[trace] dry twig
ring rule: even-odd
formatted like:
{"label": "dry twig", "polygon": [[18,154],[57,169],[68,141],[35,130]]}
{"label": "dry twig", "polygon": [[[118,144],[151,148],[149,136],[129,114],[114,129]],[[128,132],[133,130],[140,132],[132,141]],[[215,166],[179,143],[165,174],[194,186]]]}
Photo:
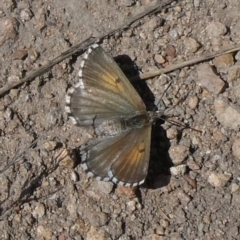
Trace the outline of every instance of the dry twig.
{"label": "dry twig", "polygon": [[[112,36],[118,32],[122,32],[130,27],[132,24],[146,16],[152,15],[153,14],[165,8],[175,0],[161,0],[161,2],[147,9],[141,13],[133,17],[114,30],[110,30],[109,32],[102,35],[96,38],[89,38],[82,42],[72,47],[68,50],[64,52],[52,60],[47,64],[46,65],[41,67],[37,70],[29,74],[29,75],[22,79],[18,82],[7,85],[6,85],[0,89],[0,97],[4,96],[7,92],[14,88],[18,87],[27,82],[33,81],[36,77],[40,76],[48,71],[55,65],[67,58],[77,53],[82,54],[88,47],[94,43],[100,42],[104,40],[102,39],[108,38]],[[177,0],[180,1],[182,0]]]}

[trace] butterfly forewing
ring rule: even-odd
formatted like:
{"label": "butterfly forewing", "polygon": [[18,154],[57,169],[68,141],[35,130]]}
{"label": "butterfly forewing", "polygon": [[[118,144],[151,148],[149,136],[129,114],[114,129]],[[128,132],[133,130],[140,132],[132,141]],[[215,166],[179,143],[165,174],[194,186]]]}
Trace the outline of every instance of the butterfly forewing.
{"label": "butterfly forewing", "polygon": [[128,186],[135,186],[139,185],[143,183],[146,177],[148,168],[150,148],[151,130],[151,125],[148,125],[140,129],[137,128],[117,136],[111,137],[104,139],[96,140],[91,143],[81,151],[83,158],[83,166],[86,171],[91,175],[98,177],[103,180],[108,180],[109,179],[118,184]]}
{"label": "butterfly forewing", "polygon": [[76,121],[80,125],[91,125],[93,121],[97,124],[110,118],[116,118],[138,114],[146,111],[145,105],[140,97],[122,71],[114,61],[102,48],[97,45],[93,45],[86,53],[79,72],[80,80],[73,88],[69,90],[69,94],[66,98],[67,105],[66,110]]}

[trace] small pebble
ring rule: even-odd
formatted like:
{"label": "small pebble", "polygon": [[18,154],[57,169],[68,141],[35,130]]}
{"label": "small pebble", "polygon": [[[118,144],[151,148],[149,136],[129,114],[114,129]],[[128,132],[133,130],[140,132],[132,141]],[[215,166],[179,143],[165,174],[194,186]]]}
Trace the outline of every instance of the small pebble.
{"label": "small pebble", "polygon": [[6,41],[10,39],[17,40],[17,38],[19,27],[19,23],[15,18],[11,17],[2,17],[4,18],[0,18],[0,36],[1,34],[0,42],[0,46],[2,46]]}
{"label": "small pebble", "polygon": [[79,175],[74,171],[72,171],[70,175],[70,178],[73,182],[77,182],[79,179]]}
{"label": "small pebble", "polygon": [[154,57],[154,59],[157,63],[162,64],[166,61],[165,60],[163,56],[159,54],[156,54]]}
{"label": "small pebble", "polygon": [[178,135],[178,130],[175,128],[169,128],[168,130],[167,128],[166,134],[168,139],[176,139],[176,138]]}
{"label": "small pebble", "polygon": [[13,113],[12,109],[8,108],[4,111],[3,117],[4,115],[5,120],[8,122],[12,120],[14,114]]}
{"label": "small pebble", "polygon": [[206,63],[199,65],[197,68],[198,79],[202,87],[206,88],[209,91],[215,94],[219,94],[220,93],[224,90],[225,86],[225,82],[220,79],[214,72],[212,68],[209,64]]}
{"label": "small pebble", "polygon": [[14,75],[10,75],[7,80],[8,80],[8,83],[11,84],[19,82],[20,79],[19,76]]}
{"label": "small pebble", "polygon": [[195,39],[191,38],[186,38],[184,41],[185,48],[187,52],[192,53],[198,52],[197,51],[200,47],[200,45]]}
{"label": "small pebble", "polygon": [[187,195],[184,191],[180,189],[179,191],[178,189],[177,196],[179,200],[182,204],[182,205],[186,206],[191,200],[191,199],[188,194]]}
{"label": "small pebble", "polygon": [[48,240],[52,239],[53,233],[52,231],[45,226],[39,225],[38,224],[36,231],[37,235],[37,239],[44,239]]}
{"label": "small pebble", "polygon": [[238,130],[240,126],[240,107],[237,105],[231,104],[227,99],[219,97],[214,102],[215,114],[217,119],[224,127],[235,130]]}
{"label": "small pebble", "polygon": [[108,220],[108,215],[106,213],[94,211],[88,210],[87,209],[86,216],[88,219],[91,225],[91,226],[98,227],[104,226],[108,221],[109,219]]}
{"label": "small pebble", "polygon": [[230,67],[234,65],[234,60],[233,55],[232,53],[228,53],[228,54],[221,55],[214,58],[213,63],[217,68],[218,69],[225,69]]}
{"label": "small pebble", "polygon": [[170,45],[168,45],[165,51],[167,56],[168,56],[172,59],[175,58],[176,54],[176,50],[174,46]]}
{"label": "small pebble", "polygon": [[216,38],[220,38],[220,37],[225,35],[227,33],[227,29],[225,25],[220,22],[212,22],[208,24],[206,28],[207,36],[211,39]]}
{"label": "small pebble", "polygon": [[59,162],[59,165],[65,168],[69,168],[70,169],[74,168],[75,164],[75,162],[73,158],[72,159],[69,155],[67,156]]}
{"label": "small pebble", "polygon": [[196,96],[194,96],[190,98],[188,102],[188,104],[191,109],[195,109],[197,106],[199,102],[199,98]]}
{"label": "small pebble", "polygon": [[124,196],[130,198],[135,197],[136,195],[136,188],[131,188],[123,186],[118,186],[116,190],[116,194],[120,196]]}
{"label": "small pebble", "polygon": [[27,50],[23,49],[19,49],[15,51],[12,56],[13,60],[23,60],[27,57],[28,53]]}
{"label": "small pebble", "polygon": [[169,222],[168,221],[164,219],[160,219],[160,224],[163,228],[167,228],[169,226]]}
{"label": "small pebble", "polygon": [[15,100],[19,95],[20,90],[18,89],[11,89],[9,93],[9,95],[11,98],[11,99]]}
{"label": "small pebble", "polygon": [[108,195],[109,194],[112,192],[114,185],[112,182],[96,181],[95,184],[97,185],[96,187],[100,192]]}
{"label": "small pebble", "polygon": [[200,4],[200,0],[194,0],[194,2],[193,3],[195,8],[198,8]]}
{"label": "small pebble", "polygon": [[75,167],[75,160],[76,160],[74,155],[72,153],[71,156],[69,152],[66,148],[62,148],[58,151],[56,151],[55,156],[54,156],[56,160],[56,162],[59,162],[59,165],[65,168],[69,168],[70,169]]}
{"label": "small pebble", "polygon": [[238,61],[240,60],[240,51],[238,51],[235,55],[235,60]]}
{"label": "small pebble", "polygon": [[140,32],[139,35],[141,38],[145,40],[146,38],[146,36],[144,32]]}
{"label": "small pebble", "polygon": [[32,61],[36,61],[39,56],[39,53],[36,51],[38,50],[32,49],[28,51],[28,56]]}
{"label": "small pebble", "polygon": [[217,187],[223,187],[228,183],[231,178],[231,174],[225,174],[212,172],[209,176],[208,179],[208,181],[212,186]]}
{"label": "small pebble", "polygon": [[172,160],[174,165],[178,165],[182,163],[187,157],[189,153],[189,148],[185,146],[181,145],[176,145],[178,146],[171,146],[169,150],[169,154],[171,159]]}
{"label": "small pebble", "polygon": [[136,200],[132,200],[128,202],[127,203],[127,207],[131,214],[132,213],[136,210],[136,204],[137,204]]}
{"label": "small pebble", "polygon": [[44,204],[40,203],[37,203],[36,207],[35,208],[32,213],[33,217],[36,218],[40,218],[44,216],[45,212],[45,208]]}
{"label": "small pebble", "polygon": [[232,183],[231,188],[231,192],[234,193],[238,191],[240,187],[238,184],[234,183]]}
{"label": "small pebble", "polygon": [[23,22],[25,21],[25,22],[30,20],[31,19],[33,15],[31,11],[28,9],[24,9],[20,11],[20,17]]}
{"label": "small pebble", "polygon": [[170,168],[170,171],[172,175],[177,176],[183,176],[186,172],[186,167],[188,167],[184,164],[176,166]]}
{"label": "small pebble", "polygon": [[86,236],[86,240],[109,240],[110,238],[109,234],[105,231],[102,229],[97,229],[91,226],[90,231],[87,232]]}
{"label": "small pebble", "polygon": [[191,158],[187,161],[187,165],[190,169],[194,171],[195,170],[199,170],[200,168],[200,166]]}
{"label": "small pebble", "polygon": [[55,141],[50,141],[46,142],[42,145],[43,149],[47,151],[51,151],[55,149],[57,145],[57,142]]}
{"label": "small pebble", "polygon": [[232,147],[232,153],[234,157],[236,157],[239,162],[240,162],[240,139],[238,138],[239,139],[234,139],[234,141]]}
{"label": "small pebble", "polygon": [[228,73],[227,77],[229,83],[230,82],[237,80],[239,77],[240,79],[240,65],[239,63],[235,65],[230,67],[229,69],[228,67]]}

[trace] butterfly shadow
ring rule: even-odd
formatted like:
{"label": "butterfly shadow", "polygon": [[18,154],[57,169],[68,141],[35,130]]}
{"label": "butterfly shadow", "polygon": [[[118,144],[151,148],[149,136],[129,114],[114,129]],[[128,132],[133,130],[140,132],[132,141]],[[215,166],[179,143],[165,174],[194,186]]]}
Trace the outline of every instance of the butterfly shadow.
{"label": "butterfly shadow", "polygon": [[[156,119],[152,126],[151,148],[149,165],[148,174],[145,182],[143,188],[155,189],[163,187],[169,184],[171,176],[170,173],[170,168],[173,164],[169,155],[168,151],[170,147],[170,142],[166,135],[166,132],[161,125],[165,122],[161,119]],[[142,81],[139,76],[139,70],[138,68],[128,55],[120,55],[114,58],[114,59],[125,74],[130,80],[133,76],[136,80],[132,84],[139,94],[143,100],[145,104],[148,111],[154,111],[157,109],[154,103],[155,98],[145,81]]]}

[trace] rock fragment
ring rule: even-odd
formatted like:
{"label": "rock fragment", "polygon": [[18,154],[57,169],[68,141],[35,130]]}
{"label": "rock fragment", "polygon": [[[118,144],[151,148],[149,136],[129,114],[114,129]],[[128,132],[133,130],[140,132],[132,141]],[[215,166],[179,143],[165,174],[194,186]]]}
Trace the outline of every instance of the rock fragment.
{"label": "rock fragment", "polygon": [[225,174],[212,172],[209,176],[208,179],[208,181],[212,186],[217,187],[223,187],[227,184],[231,177],[231,174]]}
{"label": "rock fragment", "polygon": [[200,65],[197,70],[198,78],[202,87],[213,93],[217,94],[221,93],[224,89],[225,85],[225,82],[220,79],[214,72],[212,68],[209,64],[205,63],[201,65]]}
{"label": "rock fragment", "polygon": [[238,130],[240,125],[240,107],[236,105],[230,103],[227,99],[222,98],[218,98],[214,101],[215,113],[217,119],[224,127],[229,128],[234,130]]}

